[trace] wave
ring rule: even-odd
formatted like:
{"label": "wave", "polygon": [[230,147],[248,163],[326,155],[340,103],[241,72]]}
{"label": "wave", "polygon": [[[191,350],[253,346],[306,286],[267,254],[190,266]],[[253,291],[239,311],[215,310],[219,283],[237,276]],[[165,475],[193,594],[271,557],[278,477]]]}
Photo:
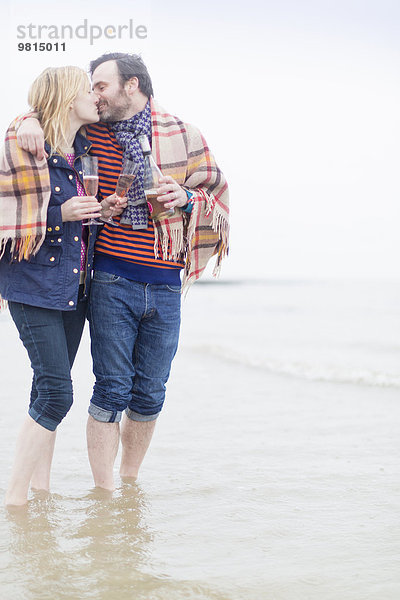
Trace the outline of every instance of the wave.
{"label": "wave", "polygon": [[296,361],[273,359],[255,356],[229,349],[223,346],[204,344],[205,345],[187,346],[187,349],[199,353],[217,357],[229,362],[279,375],[294,377],[305,380],[370,386],[381,387],[400,388],[400,375],[366,368],[346,367],[341,365],[315,364],[305,361]]}

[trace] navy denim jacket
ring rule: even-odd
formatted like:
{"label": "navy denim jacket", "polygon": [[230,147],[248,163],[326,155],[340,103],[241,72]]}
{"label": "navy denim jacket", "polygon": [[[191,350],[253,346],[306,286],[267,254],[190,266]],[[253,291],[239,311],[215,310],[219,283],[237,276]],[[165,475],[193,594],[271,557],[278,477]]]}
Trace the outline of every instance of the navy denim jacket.
{"label": "navy denim jacket", "polygon": [[[37,254],[28,260],[12,260],[8,250],[0,261],[0,294],[5,299],[39,307],[62,310],[74,310],[77,305],[80,274],[82,225],[82,221],[62,222],[61,205],[70,198],[77,195],[76,174],[82,182],[81,157],[89,152],[90,144],[86,138],[78,133],[74,143],[75,153],[74,170],[64,158],[55,154],[48,159],[50,176],[51,192],[47,215],[47,228],[45,240]],[[89,290],[96,233],[96,226],[89,227],[87,244],[88,248],[85,271],[84,296],[87,296]],[[46,143],[46,151],[50,153],[50,149]]]}

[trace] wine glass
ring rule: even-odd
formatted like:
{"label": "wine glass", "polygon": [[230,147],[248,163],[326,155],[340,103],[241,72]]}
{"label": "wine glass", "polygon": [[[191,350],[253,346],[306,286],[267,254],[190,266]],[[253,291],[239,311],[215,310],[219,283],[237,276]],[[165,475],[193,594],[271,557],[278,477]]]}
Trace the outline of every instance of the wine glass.
{"label": "wine glass", "polygon": [[[128,159],[124,159],[123,162],[120,174],[119,175],[114,195],[116,196],[117,200],[122,200],[125,196],[130,188],[136,176],[139,169],[139,165],[138,163]],[[114,209],[114,206],[110,206],[111,213],[108,218],[102,218],[102,221],[109,223],[115,226],[118,226],[118,222],[114,221],[112,217]]]}
{"label": "wine glass", "polygon": [[[97,193],[98,189],[98,161],[97,157],[86,155],[88,156],[83,156],[81,160],[82,162],[83,182],[86,193],[87,196],[91,196],[95,197]],[[83,223],[83,225],[102,225],[103,223],[96,219],[92,218]]]}

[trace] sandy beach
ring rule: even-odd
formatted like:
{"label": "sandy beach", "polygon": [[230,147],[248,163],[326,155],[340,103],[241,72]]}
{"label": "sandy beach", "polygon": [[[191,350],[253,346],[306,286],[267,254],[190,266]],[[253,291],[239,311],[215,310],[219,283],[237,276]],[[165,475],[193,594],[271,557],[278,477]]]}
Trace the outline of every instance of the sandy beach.
{"label": "sandy beach", "polygon": [[[285,323],[292,319],[300,325],[296,331],[290,324],[291,338],[279,327],[291,348],[301,339],[302,301],[300,288],[252,287],[200,285],[191,291],[184,305],[182,339],[169,384],[167,402],[137,485],[130,486],[119,483],[112,499],[93,489],[85,448],[86,410],[92,384],[87,331],[74,368],[75,404],[59,431],[54,463],[51,496],[33,495],[28,510],[11,515],[0,509],[1,569],[1,598],[17,600],[96,598],[107,600],[209,599],[217,600],[396,600],[400,597],[398,533],[400,491],[398,426],[400,389],[394,385],[368,385],[310,378],[273,372],[260,346],[279,317],[276,308],[279,294],[284,294],[293,310],[286,312]],[[17,430],[25,414],[30,378],[29,365],[8,314],[0,315],[1,412],[1,490],[3,495],[10,467]],[[257,306],[262,308],[263,322],[258,314],[259,331],[248,328]],[[252,365],[238,358],[253,348],[259,362]],[[399,327],[400,314],[392,315],[392,326]],[[336,311],[336,336],[343,324]],[[253,310],[247,305],[258,288]],[[329,346],[331,334],[324,332],[325,346]],[[332,290],[318,292],[332,299]],[[281,346],[275,339],[276,356]],[[219,328],[226,328],[224,339]]]}

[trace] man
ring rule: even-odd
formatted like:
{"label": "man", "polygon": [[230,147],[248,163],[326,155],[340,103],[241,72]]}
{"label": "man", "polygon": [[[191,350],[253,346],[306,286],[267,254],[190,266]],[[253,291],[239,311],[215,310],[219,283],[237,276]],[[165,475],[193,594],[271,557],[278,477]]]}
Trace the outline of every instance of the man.
{"label": "man", "polygon": [[[102,199],[111,196],[115,189],[123,157],[139,162],[141,168],[128,194],[128,205],[122,214],[117,228],[107,222],[98,233],[90,307],[93,368],[96,380],[90,405],[87,429],[88,454],[96,486],[114,490],[113,468],[120,440],[122,444],[121,478],[136,478],[152,437],[156,421],[165,400],[165,387],[178,343],[180,321],[181,271],[184,270],[183,285],[189,285],[200,276],[212,255],[217,254],[216,271],[228,249],[228,194],[225,180],[199,131],[169,114],[154,101],[151,79],[140,56],[118,53],[104,55],[92,62],[90,68],[93,88],[99,99],[98,107],[101,123],[87,128],[87,136],[92,145],[90,152],[99,157],[99,188]],[[137,137],[145,134],[152,146],[152,154],[164,175],[159,181],[158,199],[165,207],[176,209],[172,217],[157,221],[150,218],[143,190],[143,156]],[[19,127],[19,141],[23,148],[36,152],[39,159],[43,148],[35,119],[29,119]],[[125,410],[125,415],[120,428],[121,416]]]}

